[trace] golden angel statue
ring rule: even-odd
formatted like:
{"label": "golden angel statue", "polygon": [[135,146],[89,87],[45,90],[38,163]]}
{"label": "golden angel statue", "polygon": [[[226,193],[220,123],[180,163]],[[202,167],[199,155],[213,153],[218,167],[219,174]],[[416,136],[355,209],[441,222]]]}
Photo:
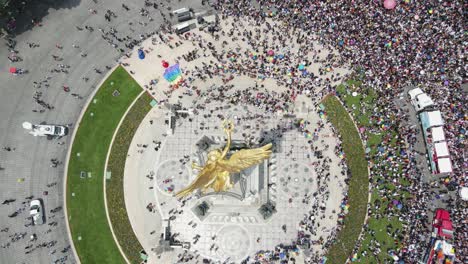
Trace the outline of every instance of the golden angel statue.
{"label": "golden angel statue", "polygon": [[207,160],[205,166],[202,167],[192,162],[192,168],[199,170],[199,173],[196,179],[187,187],[180,191],[175,195],[178,197],[183,197],[189,195],[195,190],[200,189],[204,194],[210,187],[216,192],[225,191],[233,187],[230,178],[230,173],[237,173],[243,170],[260,163],[264,160],[269,158],[272,152],[271,149],[272,145],[271,143],[259,148],[253,149],[243,149],[238,151],[231,155],[230,159],[224,159],[230,149],[231,141],[231,134],[234,127],[232,121],[225,121],[223,123],[223,129],[227,136],[227,143],[224,150],[216,149],[209,152],[207,156]]}

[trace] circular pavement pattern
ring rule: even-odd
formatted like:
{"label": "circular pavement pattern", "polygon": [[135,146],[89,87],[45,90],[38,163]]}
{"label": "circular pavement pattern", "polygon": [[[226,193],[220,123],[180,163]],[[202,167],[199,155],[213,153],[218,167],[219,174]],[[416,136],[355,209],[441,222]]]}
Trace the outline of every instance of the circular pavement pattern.
{"label": "circular pavement pattern", "polygon": [[233,261],[242,259],[246,257],[249,252],[251,238],[249,234],[246,229],[238,225],[228,225],[223,227],[218,231],[217,238],[219,246],[218,253],[220,257],[229,257]]}
{"label": "circular pavement pattern", "polygon": [[182,189],[188,185],[190,177],[188,168],[177,160],[171,159],[172,160],[167,160],[160,164],[157,170],[156,175],[156,185],[159,190],[163,193],[169,194],[171,195],[175,192]]}
{"label": "circular pavement pattern", "polygon": [[280,171],[280,175],[282,175],[279,179],[279,189],[293,197],[298,197],[308,193],[313,189],[314,180],[313,180],[316,176],[314,172],[310,167],[303,163],[293,162],[282,167]]}

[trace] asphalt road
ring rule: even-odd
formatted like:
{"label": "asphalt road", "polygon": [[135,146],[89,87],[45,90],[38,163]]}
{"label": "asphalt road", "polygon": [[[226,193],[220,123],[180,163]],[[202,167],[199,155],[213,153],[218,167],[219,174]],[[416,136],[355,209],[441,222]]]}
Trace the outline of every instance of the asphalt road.
{"label": "asphalt road", "polygon": [[[10,63],[7,59],[9,51],[5,40],[0,40],[0,57],[3,61],[0,65],[0,168],[5,168],[0,171],[0,200],[17,199],[8,205],[0,205],[0,229],[8,228],[7,232],[0,232],[0,246],[10,243],[8,248],[0,248],[0,263],[53,263],[61,258],[64,263],[76,263],[70,250],[64,253],[60,252],[70,244],[66,231],[63,209],[54,214],[49,211],[63,205],[63,163],[53,168],[50,160],[55,158],[64,163],[70,137],[52,140],[31,136],[21,126],[22,122],[27,121],[34,123],[72,124],[70,133],[88,97],[107,71],[105,66],[114,66],[121,54],[101,37],[100,27],[107,33],[111,27],[115,28],[117,37],[129,36],[134,39],[139,39],[139,35],[156,31],[164,21],[158,9],[167,12],[167,1],[165,6],[157,8],[144,6],[144,2],[135,0],[125,1],[98,0],[96,4],[92,1],[64,0],[60,9],[49,9],[47,15],[42,18],[41,25],[23,31],[15,38],[17,42],[16,47],[23,62]],[[31,220],[27,220],[29,203],[21,204],[31,195],[44,201],[47,221],[45,225],[24,227]],[[202,7],[199,0],[195,1],[171,1],[174,9],[188,6],[198,10]],[[49,110],[37,104],[33,98],[35,91],[42,92],[41,100],[53,106],[54,110]],[[31,244],[33,249],[42,242],[58,241],[49,248],[37,248],[27,255],[25,247]],[[11,66],[29,70],[28,74],[13,76],[8,72]],[[59,68],[57,64],[69,65],[68,73],[51,73],[52,69]],[[108,22],[104,17],[107,9],[113,11],[117,17]],[[50,77],[48,89],[44,84],[39,88],[34,88],[34,82],[40,82]],[[11,243],[11,235],[16,233],[26,233],[25,237]],[[12,219],[7,216],[21,208],[27,208]],[[93,33],[85,29],[80,31],[76,27],[90,26],[94,28]],[[140,15],[141,7],[149,11],[149,17]],[[30,11],[22,19],[27,22],[34,13]],[[37,241],[29,242],[30,234],[37,234]],[[56,62],[51,55],[57,55],[64,60]],[[129,12],[122,8],[123,1],[130,8]],[[70,86],[69,94],[63,90],[63,85]],[[30,48],[28,43],[36,43],[40,47]],[[114,41],[119,47],[126,49],[123,43]],[[79,94],[83,99],[74,98],[71,93]],[[89,9],[96,9],[98,14],[92,14]],[[53,222],[57,222],[57,226],[48,226]],[[101,74],[96,73],[94,68],[101,70]],[[32,111],[46,109],[43,113]],[[90,78],[86,83],[82,77]],[[57,185],[47,187],[51,182]],[[43,191],[48,191],[48,195],[44,195]],[[56,43],[64,48],[57,48]],[[79,56],[86,52],[86,57]],[[10,152],[3,147],[11,148]],[[23,182],[17,181],[24,178]]]}

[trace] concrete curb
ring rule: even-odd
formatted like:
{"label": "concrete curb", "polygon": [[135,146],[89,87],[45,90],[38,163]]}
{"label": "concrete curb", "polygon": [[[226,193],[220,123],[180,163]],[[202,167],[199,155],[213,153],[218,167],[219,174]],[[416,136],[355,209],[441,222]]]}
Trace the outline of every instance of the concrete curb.
{"label": "concrete curb", "polygon": [[70,244],[75,260],[76,258],[76,263],[80,264],[81,263],[74,244],[71,232],[69,223],[69,219],[67,205],[67,189],[68,171],[68,167],[74,140],[80,124],[82,119],[92,100],[101,86],[120,64],[116,64],[111,70],[110,69],[95,88],[91,95],[88,98],[86,103],[83,107],[79,116],[74,126],[73,132],[71,138],[70,143],[68,146],[64,167],[64,176],[63,191],[64,195],[63,204],[66,222],[66,226],[68,238],[70,240]]}
{"label": "concrete curb", "polygon": [[135,103],[139,100],[141,96],[147,93],[144,89],[135,99],[127,109],[125,113],[123,115],[120,121],[114,132],[109,148],[107,152],[106,158],[103,175],[104,179],[103,180],[103,187],[104,201],[106,214],[108,222],[112,235],[117,246],[118,247],[121,254],[124,258],[127,263],[129,264],[131,263],[128,259],[121,247],[117,238],[115,235],[112,224],[109,214],[107,203],[106,186],[106,175],[108,163],[112,147],[116,136],[124,120],[128,113],[133,107]]}

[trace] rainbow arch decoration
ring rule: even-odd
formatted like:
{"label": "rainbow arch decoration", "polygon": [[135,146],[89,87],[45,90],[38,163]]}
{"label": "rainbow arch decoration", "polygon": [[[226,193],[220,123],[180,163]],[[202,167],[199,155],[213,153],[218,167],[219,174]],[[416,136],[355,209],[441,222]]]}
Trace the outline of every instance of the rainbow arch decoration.
{"label": "rainbow arch decoration", "polygon": [[179,64],[175,64],[165,69],[163,76],[171,85],[176,85],[182,81],[182,72],[181,72]]}

